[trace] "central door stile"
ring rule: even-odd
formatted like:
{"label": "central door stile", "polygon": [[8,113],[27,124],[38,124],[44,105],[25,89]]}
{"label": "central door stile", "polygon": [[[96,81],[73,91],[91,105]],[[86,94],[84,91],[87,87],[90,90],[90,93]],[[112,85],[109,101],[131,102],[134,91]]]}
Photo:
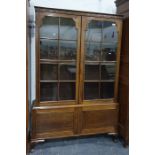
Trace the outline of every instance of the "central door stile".
{"label": "central door stile", "polygon": [[84,73],[83,75],[84,71],[84,44],[85,40],[84,36],[86,29],[86,17],[82,16],[81,19],[81,43],[80,58],[80,65],[79,69],[80,67],[80,71],[79,80],[80,80],[79,85],[79,103],[82,104],[83,102],[83,95],[84,85],[83,87]]}
{"label": "central door stile", "polygon": [[72,19],[75,21],[76,28],[78,33],[77,34],[77,59],[76,64],[77,68],[76,75],[76,104],[79,104],[79,87],[80,79],[79,81],[80,69],[80,60],[81,46],[80,47],[81,43],[80,37],[81,35],[81,17],[79,16]]}
{"label": "central door stile", "polygon": [[[80,24],[77,26],[80,26],[79,33],[78,32],[79,41],[78,43],[79,51],[77,59],[78,65],[78,73],[77,71],[78,78],[77,83],[78,83],[77,87],[78,93],[78,101],[77,99],[78,104],[82,104],[83,102],[83,80],[84,76],[83,78],[84,69],[83,71],[84,67],[84,39],[85,41],[84,37],[84,33],[86,29],[86,20],[85,22],[86,18],[82,16],[81,16],[80,20]],[[75,123],[73,124],[77,126],[74,129],[76,135],[77,135],[81,134],[83,122],[82,119],[82,107],[80,106],[81,107],[76,107],[75,109],[75,114],[74,112],[75,117],[74,121]]]}
{"label": "central door stile", "polygon": [[[81,62],[81,28],[82,30],[81,25],[81,16],[77,16],[79,17],[74,18],[74,20],[76,24],[76,28],[78,33],[77,34],[77,60],[76,67],[77,65],[76,80],[76,104],[81,104],[80,99],[80,78],[81,72],[80,68]],[[75,106],[74,113],[74,134],[76,135],[80,134],[79,127],[80,129],[81,119],[80,121],[81,115],[81,111],[80,109],[82,108],[76,107]]]}

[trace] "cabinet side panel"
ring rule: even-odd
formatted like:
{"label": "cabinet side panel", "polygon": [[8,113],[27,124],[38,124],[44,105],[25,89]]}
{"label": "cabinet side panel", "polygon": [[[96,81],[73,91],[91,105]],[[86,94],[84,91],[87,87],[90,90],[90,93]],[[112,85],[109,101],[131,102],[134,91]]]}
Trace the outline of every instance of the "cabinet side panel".
{"label": "cabinet side panel", "polygon": [[120,74],[119,91],[119,101],[120,105],[119,122],[119,132],[120,134],[124,139],[127,145],[129,142],[129,18],[125,18],[123,22],[123,29],[122,46],[121,55],[120,70]]}

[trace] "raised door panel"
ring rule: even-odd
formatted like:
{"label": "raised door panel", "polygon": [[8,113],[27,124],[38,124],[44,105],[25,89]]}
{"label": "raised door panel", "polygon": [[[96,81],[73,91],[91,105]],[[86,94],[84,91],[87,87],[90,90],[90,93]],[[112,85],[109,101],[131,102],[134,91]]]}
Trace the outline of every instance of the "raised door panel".
{"label": "raised door panel", "polygon": [[47,109],[33,110],[33,125],[32,129],[33,133],[33,139],[44,138],[64,137],[68,135],[69,136],[70,136],[74,134],[75,123],[74,125],[74,108],[57,108],[55,109]]}
{"label": "raised door panel", "polygon": [[114,103],[111,107],[110,105],[104,106],[100,105],[92,106],[91,105],[87,107],[83,107],[82,114],[82,124],[81,129],[82,133],[88,134],[99,133],[107,133],[111,132],[112,133],[117,133],[118,114],[118,108]]}

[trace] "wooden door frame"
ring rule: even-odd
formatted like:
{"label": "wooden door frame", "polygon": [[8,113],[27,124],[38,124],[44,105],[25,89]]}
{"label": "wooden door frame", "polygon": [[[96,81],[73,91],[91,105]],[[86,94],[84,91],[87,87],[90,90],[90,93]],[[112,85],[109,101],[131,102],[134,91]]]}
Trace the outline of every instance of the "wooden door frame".
{"label": "wooden door frame", "polygon": [[[47,106],[52,105],[50,106],[61,105],[66,105],[79,104],[79,98],[78,100],[79,92],[79,73],[80,57],[79,59],[80,53],[80,45],[81,27],[81,17],[77,15],[70,15],[63,13],[51,13],[47,11],[43,12],[36,12],[36,100],[35,105],[38,106]],[[53,101],[48,101],[40,102],[40,39],[39,30],[42,24],[42,21],[45,16],[60,17],[64,17],[73,19],[75,22],[75,26],[77,30],[77,47],[76,64],[76,91],[75,100]]]}
{"label": "wooden door frame", "polygon": [[[80,89],[79,93],[80,99],[79,99],[81,103],[88,103],[88,104],[93,102],[97,103],[108,102],[118,102],[118,91],[119,75],[120,57],[121,46],[122,30],[122,20],[120,19],[116,19],[101,17],[96,17],[88,16],[90,17],[84,16],[82,16],[82,26],[81,30],[82,35],[81,40],[81,52],[80,59],[81,57],[80,74]],[[102,99],[88,100],[84,100],[84,96],[83,98],[84,92],[84,62],[85,44],[85,33],[87,26],[87,25],[91,20],[102,21],[108,21],[115,22],[116,24],[117,31],[118,35],[118,44],[117,48],[116,63],[116,72],[115,81],[114,94],[114,98],[112,99]]]}

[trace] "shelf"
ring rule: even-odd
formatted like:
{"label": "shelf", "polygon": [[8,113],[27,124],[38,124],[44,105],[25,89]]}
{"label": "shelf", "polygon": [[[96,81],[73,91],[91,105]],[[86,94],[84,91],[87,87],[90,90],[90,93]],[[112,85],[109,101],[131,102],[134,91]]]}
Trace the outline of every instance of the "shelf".
{"label": "shelf", "polygon": [[112,82],[116,81],[112,79],[110,80],[84,80],[84,82],[99,82],[97,83],[102,82]]}
{"label": "shelf", "polygon": [[101,80],[101,82],[114,82],[116,80],[112,79],[110,80]]}
{"label": "shelf", "polygon": [[74,63],[75,65],[76,61],[77,60],[58,60],[44,59],[40,59],[40,64],[59,64],[57,63],[64,64],[62,63],[66,64],[70,64]]}
{"label": "shelf", "polygon": [[62,63],[67,64],[68,63],[69,64],[76,63],[76,60],[58,60],[44,59],[40,59],[40,64],[55,64]]}
{"label": "shelf", "polygon": [[40,40],[53,40],[57,41],[55,40],[60,41],[78,41],[76,40],[66,39],[54,38],[44,37],[40,37]]}
{"label": "shelf", "polygon": [[114,65],[112,66],[116,65],[116,61],[110,61],[108,62],[101,62],[101,65],[107,65],[109,66]]}
{"label": "shelf", "polygon": [[40,37],[40,40],[58,40],[58,38],[54,38],[44,37]]}
{"label": "shelf", "polygon": [[87,64],[92,63],[94,64],[95,63],[102,63],[100,64],[105,63],[116,63],[118,61],[91,61],[85,60],[85,64],[89,63]]}
{"label": "shelf", "polygon": [[58,83],[63,82],[68,82],[66,83],[72,82],[76,82],[76,80],[40,80],[40,82],[45,83],[56,83],[60,82]]}
{"label": "shelf", "polygon": [[58,80],[40,80],[40,82],[45,83],[51,83],[58,82]]}
{"label": "shelf", "polygon": [[101,42],[92,40],[88,40],[84,42],[88,44],[93,43],[105,45],[110,45],[113,44],[111,45],[116,44],[119,42],[116,42],[104,43],[100,41]]}
{"label": "shelf", "polygon": [[76,80],[59,80],[59,82],[76,82]]}

